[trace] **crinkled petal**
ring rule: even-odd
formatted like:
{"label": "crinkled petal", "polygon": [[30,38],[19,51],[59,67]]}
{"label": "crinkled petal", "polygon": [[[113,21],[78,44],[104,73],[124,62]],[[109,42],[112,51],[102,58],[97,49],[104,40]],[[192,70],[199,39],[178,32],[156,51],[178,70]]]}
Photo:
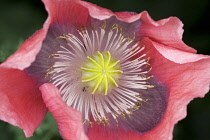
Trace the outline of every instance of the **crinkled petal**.
{"label": "crinkled petal", "polygon": [[130,23],[140,19],[143,21],[141,26],[139,30],[140,30],[140,35],[143,39],[143,37],[148,37],[157,42],[161,43],[165,45],[169,45],[178,49],[189,52],[196,53],[196,50],[192,48],[187,46],[182,40],[183,31],[183,24],[179,19],[175,17],[171,17],[166,19],[163,19],[158,21],[154,21],[149,15],[146,11],[143,12],[139,14],[136,14],[132,12],[117,12],[113,13],[113,12],[107,9],[98,6],[94,4],[82,1],[79,1],[81,5],[82,5],[88,8],[91,17],[102,20],[109,18],[114,15],[120,20]]}
{"label": "crinkled petal", "polygon": [[77,0],[79,1],[77,2],[87,8],[89,13],[87,13],[91,15],[90,16],[97,19],[102,20],[109,18],[115,14],[110,10],[105,8],[103,8],[101,7],[91,3],[84,1]]}
{"label": "crinkled petal", "polygon": [[147,37],[159,43],[176,48],[181,50],[186,51],[193,53],[196,53],[196,50],[192,48],[187,46],[182,40],[182,36],[184,31],[183,28],[183,23],[176,17],[172,17],[165,19],[160,20],[158,21],[154,21],[149,15],[147,11],[144,11],[143,13],[137,14],[126,12],[119,12],[115,13],[118,17],[120,19],[127,22],[136,21],[134,20],[140,19],[143,21],[141,26],[140,28],[140,32],[139,32],[141,37]]}
{"label": "crinkled petal", "polygon": [[170,46],[166,46],[162,44],[156,42],[152,42],[153,45],[161,54],[162,55],[167,59],[168,59],[176,63],[184,64],[185,63],[193,62],[198,61],[202,59],[209,58],[209,56],[200,54],[196,54],[184,51],[182,51],[176,48]]}
{"label": "crinkled petal", "polygon": [[60,96],[60,94],[58,90],[54,85],[47,83],[40,87],[40,91],[41,89],[43,99],[48,109],[52,114],[56,121],[58,125],[59,130],[62,136],[65,140],[88,140],[87,136],[85,135],[83,126],[81,118],[81,114],[80,112],[75,110],[72,108],[67,106],[63,101]]}
{"label": "crinkled petal", "polygon": [[67,25],[65,24],[71,25],[76,27],[78,26],[85,25],[86,22],[89,15],[88,12],[87,8],[86,8],[77,2],[80,0],[43,0],[43,1],[45,5],[49,15],[51,18],[51,24]]}
{"label": "crinkled petal", "polygon": [[[79,3],[87,8],[91,17],[101,20],[107,19],[111,17],[112,16],[116,16],[118,20],[119,20],[130,23],[133,22],[134,22],[140,19],[142,14],[137,14],[133,12],[113,12],[110,10],[96,5],[85,1],[78,1]],[[145,13],[144,11],[143,13]]]}
{"label": "crinkled petal", "polygon": [[[210,57],[196,54],[189,54],[189,57],[183,50],[182,54],[180,51],[178,52],[170,47],[165,46],[165,50],[160,50],[156,49],[158,44],[148,39],[144,39],[142,42],[147,45],[147,52],[149,49],[150,53],[148,54],[151,58],[150,63],[152,67],[152,73],[157,77],[159,81],[163,82],[169,89],[169,93],[168,106],[164,117],[161,123],[153,130],[141,136],[142,139],[152,140],[155,136],[156,139],[167,140],[172,139],[172,132],[175,124],[186,116],[186,108],[189,102],[194,98],[199,97],[203,97],[209,91],[210,79]],[[186,58],[190,57],[195,60],[187,61],[186,59],[185,63],[181,64],[170,61],[174,58],[173,54],[170,59],[169,54],[166,59],[163,54],[169,51],[176,56],[182,58],[186,57]],[[158,46],[161,47],[163,46]]]}
{"label": "crinkled petal", "polygon": [[[61,24],[59,25],[66,24],[70,24],[75,26],[80,25],[80,26],[85,24],[87,20],[88,14],[87,8],[77,3],[77,0],[68,0],[64,1],[56,0],[43,0],[43,2],[44,2],[49,15],[47,20],[46,21],[43,26],[43,28],[38,31],[24,42],[19,49],[4,62],[1,66],[7,68],[12,68],[22,70],[30,66],[31,63],[35,60],[36,56],[40,50],[42,45],[42,43],[45,38],[49,28],[50,24]],[[70,13],[78,13],[76,14],[68,14]]]}
{"label": "crinkled petal", "polygon": [[82,1],[79,1],[81,5],[82,5],[88,8],[90,15],[93,17],[101,20],[106,19],[114,15],[120,20],[130,23],[140,19],[143,21],[140,30],[139,34],[140,32],[141,37],[147,37],[151,38],[151,39],[163,44],[172,46],[181,50],[196,53],[196,50],[192,48],[187,46],[182,40],[183,30],[183,24],[179,19],[175,17],[171,17],[166,19],[163,19],[158,21],[154,21],[145,10],[143,13],[137,14],[129,12],[118,12],[114,13],[111,11],[107,9],[97,6],[97,5]]}
{"label": "crinkled petal", "polygon": [[37,54],[40,50],[42,45],[42,41],[43,41],[47,32],[49,24],[47,20],[43,28],[38,31],[24,42],[18,50],[5,61],[5,62],[1,64],[2,67],[9,68],[17,69],[22,70],[30,66],[30,65],[35,59]]}
{"label": "crinkled petal", "polygon": [[0,86],[0,98],[1,96],[0,103],[0,119],[7,122],[11,124],[19,127],[23,129],[26,136],[27,137],[32,136],[35,129],[39,126],[45,115],[47,111],[42,99],[41,94],[36,83],[32,78],[27,76],[24,71],[17,70],[13,69],[9,69],[0,67],[0,77],[1,81]]}
{"label": "crinkled petal", "polygon": [[146,11],[139,14],[142,17],[140,17],[143,21],[142,25],[140,29],[140,35],[143,37],[149,37],[150,39],[162,44],[176,48],[181,50],[186,51],[193,53],[196,53],[196,50],[192,48],[187,46],[182,40],[182,36],[184,31],[183,28],[183,23],[176,17],[168,17],[170,18],[160,20],[156,22],[157,21],[152,20],[148,13]]}

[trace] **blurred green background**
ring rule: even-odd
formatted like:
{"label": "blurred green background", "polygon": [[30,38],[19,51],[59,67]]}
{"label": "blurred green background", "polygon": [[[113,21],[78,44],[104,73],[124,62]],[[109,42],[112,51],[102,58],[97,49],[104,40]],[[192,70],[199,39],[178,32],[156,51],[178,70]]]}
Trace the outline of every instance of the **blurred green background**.
{"label": "blurred green background", "polygon": [[[198,50],[198,53],[206,54],[210,55],[210,0],[87,0],[98,5],[112,10],[113,11],[132,11],[138,13],[146,9],[154,20],[162,19],[171,16],[176,16],[182,20],[184,24],[184,34],[183,39],[186,44]],[[16,51],[20,44],[37,30],[41,28],[47,16],[44,6],[40,0],[0,0],[0,63],[4,61],[7,57]],[[188,139],[193,140],[210,140],[210,94],[207,94],[205,98],[201,99],[195,99],[189,104],[187,112],[188,112],[188,116],[177,124],[174,131],[174,140],[184,140]],[[29,138],[25,138],[22,130],[16,127],[0,121],[0,140],[61,140],[56,124],[50,113],[48,113],[45,119],[39,128],[35,132],[33,137]]]}

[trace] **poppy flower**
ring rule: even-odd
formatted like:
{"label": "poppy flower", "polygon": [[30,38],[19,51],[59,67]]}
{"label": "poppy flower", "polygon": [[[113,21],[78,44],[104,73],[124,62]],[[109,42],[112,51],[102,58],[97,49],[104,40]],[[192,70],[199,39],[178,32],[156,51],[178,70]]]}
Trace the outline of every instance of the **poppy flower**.
{"label": "poppy flower", "polygon": [[209,91],[210,75],[210,57],[200,54],[196,54],[196,50],[188,46],[182,41],[183,27],[182,23],[178,18],[174,17],[157,21],[152,20],[148,13],[145,11],[139,14],[128,12],[114,12],[84,1],[76,0],[43,0],[49,15],[42,28],[24,42],[18,50],[4,62],[0,66],[1,82],[0,86],[1,96],[0,119],[23,129],[25,133],[26,137],[32,136],[33,132],[40,124],[48,110],[51,112],[57,123],[60,132],[63,138],[67,140],[74,139],[83,140],[87,139],[94,140],[99,138],[102,140],[131,140],[142,139],[149,140],[158,139],[165,140],[172,139],[172,132],[175,124],[186,116],[186,106],[194,97],[202,97]]}

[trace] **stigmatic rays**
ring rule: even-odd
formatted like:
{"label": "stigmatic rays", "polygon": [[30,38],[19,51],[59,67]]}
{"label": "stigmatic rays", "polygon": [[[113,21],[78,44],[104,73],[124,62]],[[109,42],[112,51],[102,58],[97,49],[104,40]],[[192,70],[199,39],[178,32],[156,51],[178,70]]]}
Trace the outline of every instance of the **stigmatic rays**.
{"label": "stigmatic rays", "polygon": [[84,65],[81,67],[82,71],[82,82],[85,83],[86,87],[89,87],[87,88],[92,90],[88,91],[93,94],[97,94],[96,93],[107,95],[107,93],[111,91],[112,88],[117,87],[118,87],[118,79],[123,72],[120,69],[119,64],[119,60],[114,60],[111,56],[110,52],[106,51],[108,52],[101,53],[97,51],[96,54],[91,57],[87,56],[87,59]]}
{"label": "stigmatic rays", "polygon": [[149,70],[144,69],[149,65],[145,54],[143,53],[144,47],[136,38],[136,34],[132,33],[133,37],[125,36],[128,34],[123,31],[123,26],[117,23],[107,22],[105,19],[99,26],[95,25],[90,25],[84,26],[80,29],[72,29],[69,33],[61,35],[54,40],[55,42],[51,48],[53,53],[45,55],[45,60],[48,66],[45,73],[45,79],[49,81],[59,88],[62,98],[66,103],[68,105],[82,112],[84,122],[94,123],[90,121],[91,115],[96,123],[109,125],[110,120],[114,120],[118,123],[119,119],[129,119],[134,112],[142,108],[139,107],[148,99],[144,99],[139,91],[143,89],[153,88],[154,86],[147,82],[150,77],[148,74]]}

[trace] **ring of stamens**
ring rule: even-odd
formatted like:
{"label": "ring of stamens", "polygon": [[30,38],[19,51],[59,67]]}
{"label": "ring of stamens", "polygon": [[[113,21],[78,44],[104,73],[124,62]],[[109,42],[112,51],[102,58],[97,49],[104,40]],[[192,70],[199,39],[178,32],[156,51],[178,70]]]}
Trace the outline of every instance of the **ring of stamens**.
{"label": "ring of stamens", "polygon": [[149,59],[146,58],[146,54],[143,54],[137,58],[134,57],[145,49],[145,45],[135,40],[135,31],[133,37],[125,37],[122,27],[118,24],[114,24],[110,27],[106,27],[106,22],[103,22],[102,26],[100,27],[89,28],[84,26],[80,29],[76,29],[79,35],[75,35],[72,33],[63,34],[55,39],[58,41],[68,45],[53,45],[59,49],[45,57],[47,60],[49,66],[44,77],[59,88],[62,98],[66,103],[68,105],[81,112],[84,123],[94,124],[90,120],[90,114],[92,115],[94,120],[98,123],[109,124],[109,119],[115,119],[118,126],[118,117],[122,117],[126,119],[128,117],[134,112],[139,109],[143,102],[148,101],[135,89],[146,89],[155,87],[146,81],[153,76],[148,76],[150,69],[148,71],[144,69],[149,65],[148,63]]}
{"label": "ring of stamens", "polygon": [[120,69],[120,67],[119,60],[114,59],[111,55],[109,51],[108,51],[101,53],[98,51],[97,50],[96,54],[91,57],[89,56],[87,56],[86,63],[81,67],[82,71],[82,82],[85,83],[86,87],[88,87],[89,91],[93,94],[95,94],[99,93],[105,95],[107,95],[114,87],[118,87],[118,79],[123,72]]}

